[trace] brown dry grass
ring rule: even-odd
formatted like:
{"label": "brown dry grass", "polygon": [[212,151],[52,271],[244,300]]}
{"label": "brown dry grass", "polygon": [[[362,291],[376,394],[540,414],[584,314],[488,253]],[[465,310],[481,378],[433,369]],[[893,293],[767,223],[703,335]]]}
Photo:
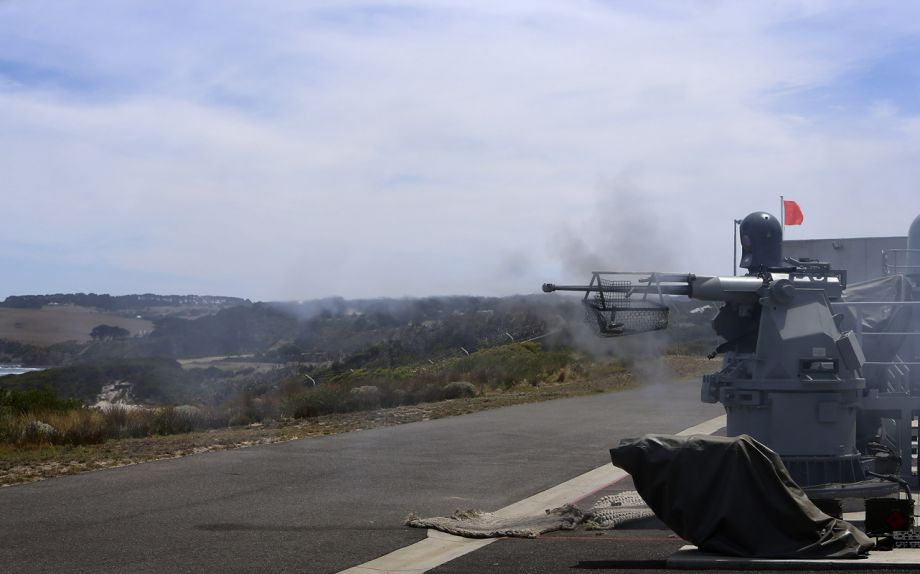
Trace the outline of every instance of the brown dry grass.
{"label": "brown dry grass", "polygon": [[58,343],[72,340],[82,342],[90,340],[90,332],[97,325],[104,324],[121,327],[128,330],[132,335],[152,330],[153,324],[148,320],[124,317],[90,308],[70,305],[57,305],[34,309],[0,308],[0,338],[40,346],[48,346]]}
{"label": "brown dry grass", "polygon": [[[213,451],[356,431],[466,414],[488,409],[576,396],[618,391],[635,386],[639,381],[632,373],[614,364],[599,363],[592,366],[585,378],[535,386],[522,384],[506,391],[496,391],[481,396],[355,413],[327,415],[309,419],[280,421],[272,423],[146,438],[109,440],[103,444],[75,446],[42,446],[27,448],[0,445],[0,487],[64,475]],[[667,356],[663,361],[666,369],[674,379],[686,379],[717,370],[711,361],[698,357]]]}

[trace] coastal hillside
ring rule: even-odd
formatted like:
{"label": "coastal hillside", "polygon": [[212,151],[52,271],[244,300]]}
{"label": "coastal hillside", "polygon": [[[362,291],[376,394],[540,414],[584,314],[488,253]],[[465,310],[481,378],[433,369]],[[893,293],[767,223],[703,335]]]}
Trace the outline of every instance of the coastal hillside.
{"label": "coastal hillside", "polygon": [[153,322],[136,315],[130,316],[100,309],[70,304],[57,304],[37,308],[25,307],[0,307],[0,339],[41,347],[46,347],[70,341],[81,343],[89,342],[92,338],[92,330],[99,325],[108,325],[126,330],[128,336],[140,336],[153,331]]}

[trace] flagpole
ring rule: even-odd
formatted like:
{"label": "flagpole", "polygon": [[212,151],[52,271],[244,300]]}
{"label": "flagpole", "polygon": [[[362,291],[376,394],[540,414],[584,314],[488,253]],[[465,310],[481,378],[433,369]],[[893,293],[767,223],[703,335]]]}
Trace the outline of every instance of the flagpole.
{"label": "flagpole", "polygon": [[784,196],[780,195],[781,203],[781,210],[780,208],[782,227],[784,233],[786,224],[785,219],[785,211]]}
{"label": "flagpole", "polygon": [[734,219],[733,224],[733,233],[734,231],[733,239],[734,237],[733,244],[734,251],[733,262],[733,276],[737,276],[737,261],[738,263],[737,254],[737,248],[738,242],[737,238],[738,226],[742,220]]}

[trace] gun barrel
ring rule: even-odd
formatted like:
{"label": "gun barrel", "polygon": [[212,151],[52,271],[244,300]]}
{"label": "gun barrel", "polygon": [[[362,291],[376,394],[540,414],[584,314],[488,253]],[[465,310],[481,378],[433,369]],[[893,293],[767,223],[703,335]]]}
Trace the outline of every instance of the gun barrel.
{"label": "gun barrel", "polygon": [[543,292],[549,293],[556,291],[579,291],[584,292],[598,289],[593,286],[565,285],[557,285],[550,283],[544,283],[542,287]]}
{"label": "gun barrel", "polygon": [[582,285],[557,285],[549,283],[544,283],[542,289],[546,293],[557,291],[596,292],[615,293],[622,293],[626,292],[638,294],[656,294],[660,293],[664,295],[689,295],[691,290],[689,283],[667,283],[648,285],[616,286]]}
{"label": "gun barrel", "polygon": [[593,282],[589,285],[558,285],[547,283],[543,285],[543,292],[564,291],[618,293],[675,295],[686,296],[699,300],[745,302],[755,299],[759,290],[763,287],[763,279],[756,277],[734,277],[679,275],[662,275],[640,280],[640,285],[604,285]]}

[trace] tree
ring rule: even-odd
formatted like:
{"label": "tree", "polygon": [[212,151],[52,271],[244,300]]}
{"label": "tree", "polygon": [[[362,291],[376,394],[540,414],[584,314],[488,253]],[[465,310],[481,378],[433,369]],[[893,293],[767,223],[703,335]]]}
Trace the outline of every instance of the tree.
{"label": "tree", "polygon": [[93,340],[121,339],[129,336],[130,332],[128,330],[121,327],[102,324],[93,328],[90,335]]}

